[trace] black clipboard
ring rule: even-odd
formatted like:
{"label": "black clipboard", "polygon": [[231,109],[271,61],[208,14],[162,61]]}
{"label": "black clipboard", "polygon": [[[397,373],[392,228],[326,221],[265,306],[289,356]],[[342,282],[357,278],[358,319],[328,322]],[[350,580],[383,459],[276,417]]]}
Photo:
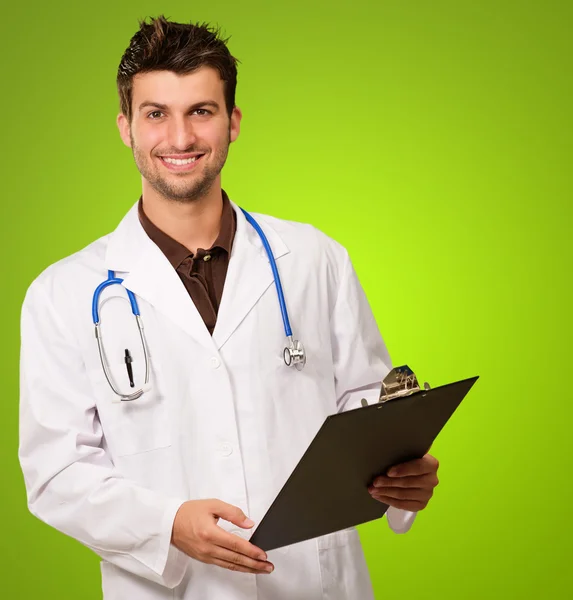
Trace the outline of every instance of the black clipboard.
{"label": "black clipboard", "polygon": [[332,415],[327,418],[274,501],[253,533],[249,541],[265,551],[282,547],[378,519],[386,513],[388,506],[372,498],[367,489],[377,475],[385,473],[392,465],[421,457],[426,454],[437,436],[479,377],[475,377],[427,390],[421,390],[410,395]]}

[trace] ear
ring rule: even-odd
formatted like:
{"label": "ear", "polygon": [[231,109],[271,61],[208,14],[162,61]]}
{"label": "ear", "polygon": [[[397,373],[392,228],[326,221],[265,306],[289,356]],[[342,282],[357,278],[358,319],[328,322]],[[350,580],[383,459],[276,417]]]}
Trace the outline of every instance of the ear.
{"label": "ear", "polygon": [[232,114],[230,120],[230,141],[233,142],[238,138],[240,131],[240,124],[242,117],[242,113],[240,109],[236,106],[234,106]]}
{"label": "ear", "polygon": [[130,125],[128,121],[126,116],[122,113],[120,113],[117,118],[116,122],[119,130],[120,136],[123,142],[126,146],[131,148]]}

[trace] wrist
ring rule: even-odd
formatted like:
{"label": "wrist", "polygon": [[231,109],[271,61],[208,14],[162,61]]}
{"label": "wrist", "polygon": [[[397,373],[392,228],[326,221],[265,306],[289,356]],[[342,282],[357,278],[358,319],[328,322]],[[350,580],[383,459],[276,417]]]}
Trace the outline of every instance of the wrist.
{"label": "wrist", "polygon": [[186,503],[184,501],[178,508],[173,519],[171,533],[171,544],[179,548],[180,544],[183,514],[183,507]]}

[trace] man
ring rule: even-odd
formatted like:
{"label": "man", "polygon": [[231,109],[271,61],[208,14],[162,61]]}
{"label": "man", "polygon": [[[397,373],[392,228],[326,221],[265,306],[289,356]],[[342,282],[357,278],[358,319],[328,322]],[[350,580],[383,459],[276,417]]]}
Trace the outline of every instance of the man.
{"label": "man", "polygon": [[[131,149],[142,178],[142,195],[114,232],[45,270],[29,287],[22,313],[20,456],[31,513],[100,554],[105,600],[181,598],[195,600],[365,599],[373,596],[356,529],[350,529],[266,553],[246,541],[255,522],[260,520],[328,414],[357,407],[361,398],[377,399],[381,381],[390,369],[390,360],[345,249],[311,226],[255,215],[269,242],[279,270],[294,331],[303,339],[308,360],[302,370],[283,364],[285,336],[270,266],[259,235],[221,187],[221,173],[230,145],[239,136],[241,112],[235,104],[236,62],[217,33],[208,27],[171,23],[162,17],[140,25],[121,61],[117,77],[121,108],[117,122],[122,141]],[[368,489],[374,498],[389,505],[387,519],[394,532],[408,531],[416,512],[425,507],[437,482],[437,461],[428,455],[378,477]],[[140,313],[145,335],[141,339],[131,310]],[[126,289],[133,293],[138,306],[127,303]],[[92,323],[99,323],[96,340]],[[89,314],[95,288],[99,290]]]}

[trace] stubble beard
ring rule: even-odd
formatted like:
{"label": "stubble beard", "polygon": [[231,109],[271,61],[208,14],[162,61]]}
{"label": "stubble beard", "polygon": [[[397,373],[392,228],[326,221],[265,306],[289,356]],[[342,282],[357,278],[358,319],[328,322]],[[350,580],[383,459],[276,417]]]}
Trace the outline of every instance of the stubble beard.
{"label": "stubble beard", "polygon": [[[143,178],[162,196],[168,200],[180,203],[189,203],[197,201],[207,195],[226,162],[230,141],[230,132],[226,144],[215,153],[213,163],[201,165],[202,173],[200,177],[192,172],[180,175],[172,174],[169,179],[161,174],[158,167],[153,164],[152,159],[139,148],[131,135],[131,146],[136,165]],[[201,160],[206,160],[210,153],[205,153]],[[202,151],[199,149],[190,149],[186,152]],[[179,182],[174,180],[178,178]]]}

